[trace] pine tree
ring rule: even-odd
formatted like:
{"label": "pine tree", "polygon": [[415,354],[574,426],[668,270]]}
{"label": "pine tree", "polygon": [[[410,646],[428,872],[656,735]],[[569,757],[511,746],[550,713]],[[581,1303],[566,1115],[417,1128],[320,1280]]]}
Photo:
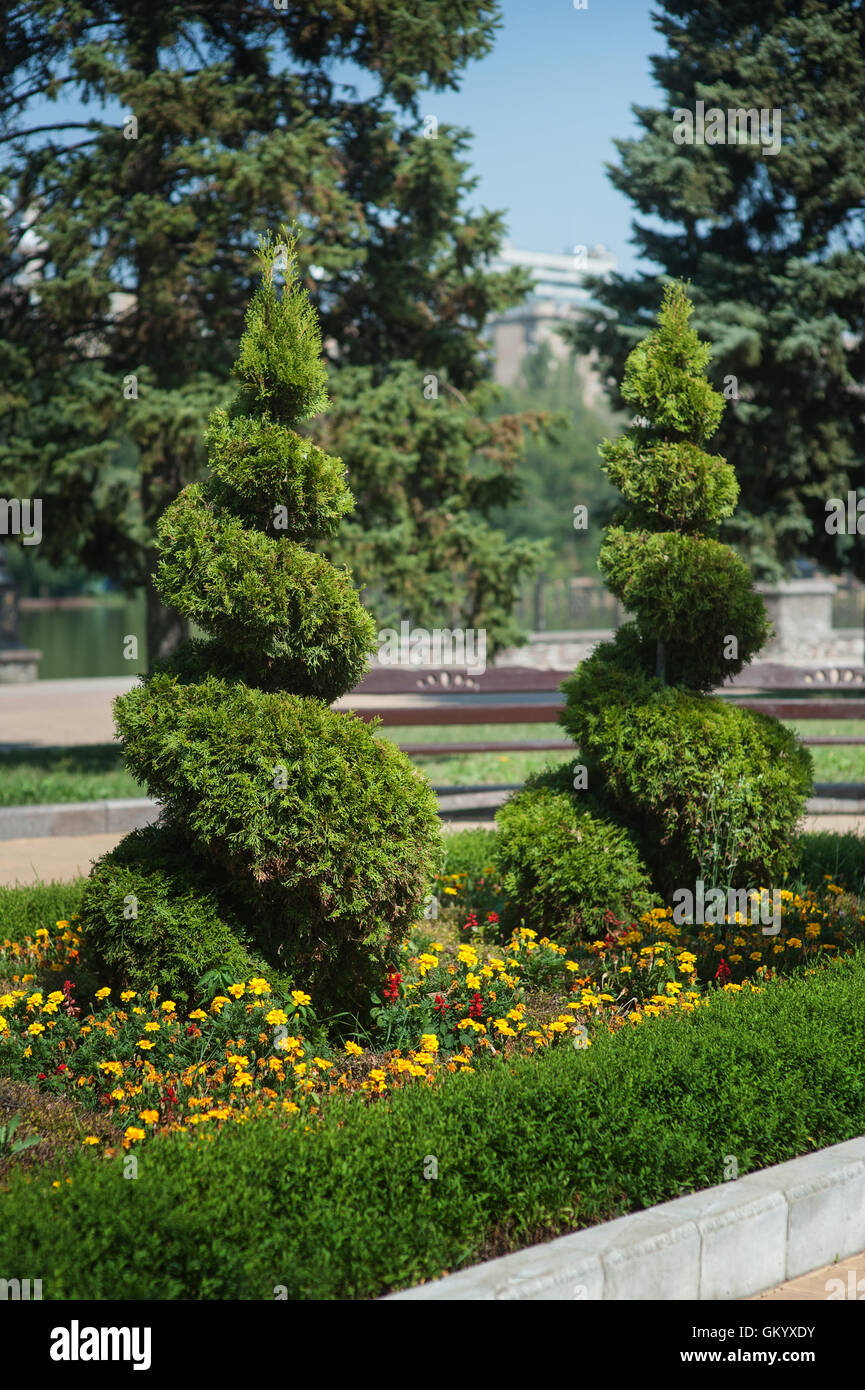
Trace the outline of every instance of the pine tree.
{"label": "pine tree", "polygon": [[[164,805],[162,824],[133,834],[95,867],[81,911],[88,939],[113,977],[136,986],[150,979],[187,996],[227,948],[235,969],[279,971],[313,992],[318,1006],[364,1008],[389,947],[407,930],[439,859],[440,835],[433,791],[394,744],[378,739],[359,717],[330,710],[329,703],[359,681],[375,642],[373,621],[361,606],[349,573],[308,548],[309,541],[330,536],[353,503],[341,463],[296,431],[299,424],[327,406],[326,381],[318,320],[299,279],[295,235],[260,245],[262,278],[249,307],[235,371],[241,385],[229,411],[215,410],[205,439],[212,475],[185,488],[159,521],[157,587],[165,603],[202,627],[208,638],[188,641],[137,688],[115,703],[127,765]],[[189,913],[210,923],[195,940],[188,933]],[[284,289],[275,279],[284,263]]]}
{"label": "pine tree", "polygon": [[[468,133],[440,124],[435,139],[424,138],[424,118],[438,90],[455,85],[465,65],[489,51],[496,27],[492,0],[470,0],[456,9],[391,0],[348,0],[336,7],[296,0],[279,9],[261,0],[154,0],[143,5],[84,0],[71,6],[35,0],[0,15],[0,141],[4,154],[0,180],[0,473],[20,494],[44,499],[43,554],[56,561],[74,559],[130,588],[148,585],[148,647],[151,661],[173,649],[184,633],[184,620],[166,610],[152,584],[155,524],[165,505],[203,469],[202,428],[226,386],[255,276],[255,239],[264,229],[296,216],[304,226],[302,273],[320,313],[329,356],[335,365],[411,377],[421,395],[424,375],[435,373],[467,399],[444,427],[485,438],[473,392],[486,374],[481,334],[488,315],[518,301],[527,281],[521,273],[488,270],[504,230],[500,213],[465,209],[473,185],[464,156]],[[344,449],[367,521],[376,499],[366,459]],[[436,561],[421,530],[411,525],[404,563],[423,577]],[[521,429],[498,441],[499,473],[505,485],[519,452]],[[369,74],[374,90],[363,95],[339,82],[341,63]],[[421,468],[404,479],[409,497],[428,498],[429,480]],[[507,558],[491,547],[491,578],[508,577]],[[352,392],[357,410],[373,406]]]}
{"label": "pine tree", "polygon": [[[662,100],[654,106],[633,108],[642,131],[637,139],[616,140],[620,161],[610,169],[611,181],[636,204],[633,243],[645,262],[661,269],[594,284],[596,306],[570,336],[582,351],[597,350],[616,405],[626,356],[648,328],[664,279],[690,281],[697,329],[715,343],[712,380],[731,404],[719,428],[718,447],[734,466],[741,490],[740,505],[722,531],[749,560],[758,577],[777,578],[796,556],[808,556],[831,570],[842,564],[865,577],[865,550],[853,538],[826,533],[826,501],[865,487],[865,242],[863,238],[865,110],[865,8],[855,0],[823,5],[804,0],[660,0],[655,21],[667,50],[651,62]],[[677,113],[696,113],[698,101],[709,111],[766,112],[765,135],[778,138],[777,151],[763,138],[710,140],[676,143]]]}

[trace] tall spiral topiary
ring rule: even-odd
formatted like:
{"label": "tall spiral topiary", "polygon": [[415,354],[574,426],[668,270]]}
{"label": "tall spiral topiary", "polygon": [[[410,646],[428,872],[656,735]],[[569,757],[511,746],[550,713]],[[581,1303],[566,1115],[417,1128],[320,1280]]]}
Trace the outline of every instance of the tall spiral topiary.
{"label": "tall spiral topiary", "polygon": [[[770,631],[765,611],[744,563],[717,536],[720,522],[733,513],[739,491],[733,468],[704,447],[719,425],[725,402],[705,377],[711,350],[689,325],[692,307],[682,284],[667,286],[656,329],[629,354],[621,393],[640,413],[621,438],[600,445],[605,470],[627,504],[607,529],[598,562],[608,584],[633,616],[565,681],[566,707],[560,720],[578,746],[584,772],[563,792],[573,817],[578,810],[626,831],[655,887],[664,896],[701,878],[711,886],[760,888],[778,880],[790,862],[794,832],[811,785],[811,756],[779,721],[729,704],[706,693],[740,670],[759,651]],[[512,882],[517,883],[527,855],[511,830],[521,798],[538,796],[530,785],[501,813],[503,861],[511,861]],[[594,902],[591,875],[584,872],[574,895]],[[626,879],[636,888],[632,861]]]}
{"label": "tall spiral topiary", "polygon": [[[230,409],[213,412],[206,438],[211,476],[184,489],[160,518],[156,583],[162,598],[207,634],[187,642],[137,687],[114,703],[127,766],[164,805],[159,824],[133,833],[94,867],[80,914],[92,952],[112,977],[135,987],[157,985],[189,998],[201,973],[215,967],[242,975],[268,968],[313,991],[317,1005],[361,1010],[392,945],[404,935],[441,860],[441,840],[434,793],[406,757],[359,718],[328,706],[360,680],[374,646],[375,626],[352,587],[350,574],[306,546],[333,533],[353,502],[339,459],[327,455],[294,427],[328,405],[319,325],[298,275],[295,236],[260,243],[261,280],[250,305],[234,371],[241,385]],[[284,264],[284,287],[276,283],[279,264]]]}

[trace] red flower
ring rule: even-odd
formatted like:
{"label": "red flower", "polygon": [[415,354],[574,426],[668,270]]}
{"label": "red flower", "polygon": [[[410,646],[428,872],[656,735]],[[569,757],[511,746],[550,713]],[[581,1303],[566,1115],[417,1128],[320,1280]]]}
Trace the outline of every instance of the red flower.
{"label": "red flower", "polygon": [[386,984],[383,993],[383,997],[390,1002],[395,1001],[399,995],[399,986],[402,981],[402,975],[397,972],[391,972],[386,977]]}
{"label": "red flower", "polygon": [[476,1019],[482,1016],[483,1010],[483,1003],[482,998],[479,992],[475,992],[472,996],[469,1006],[469,1017]]}
{"label": "red flower", "polygon": [[37,1079],[47,1079],[45,1073],[42,1073],[38,1074]]}
{"label": "red flower", "polygon": [[720,979],[723,983],[729,980],[731,976],[731,971],[729,966],[723,958],[715,974],[715,979]]}
{"label": "red flower", "polygon": [[434,1009],[442,1015],[446,1012],[449,1006],[442,995],[439,992],[435,997],[435,1002]]}
{"label": "red flower", "polygon": [[499,921],[499,915],[494,911],[490,911],[487,915],[487,922],[493,924],[497,924]]}
{"label": "red flower", "polygon": [[56,1073],[65,1073],[68,1069],[66,1063],[60,1063],[55,1070]]}

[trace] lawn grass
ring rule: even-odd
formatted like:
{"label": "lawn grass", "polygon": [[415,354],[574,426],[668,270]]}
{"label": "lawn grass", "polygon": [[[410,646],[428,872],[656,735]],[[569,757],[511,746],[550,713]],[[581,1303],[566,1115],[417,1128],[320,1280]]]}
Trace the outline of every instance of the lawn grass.
{"label": "lawn grass", "polygon": [[116,798],[132,798],[145,796],[146,792],[125,769],[119,749],[116,744],[61,748],[33,748],[0,753],[0,806],[14,806],[47,803],[65,803]]}
{"label": "lawn grass", "polygon": [[[107,745],[58,749],[33,749],[0,753],[0,806],[59,803],[145,796],[147,791],[126,772],[118,746]],[[524,751],[436,756],[413,755],[413,760],[436,786],[477,786],[522,783],[534,770],[568,761],[574,755],[567,752],[523,752]],[[564,739],[563,730],[553,722],[539,724],[442,726],[389,726],[379,729],[379,736],[401,743],[433,743],[546,740]],[[819,747],[810,749],[814,760],[815,780],[823,782],[865,782],[865,746],[855,747]],[[823,720],[789,724],[800,735],[865,735],[865,720]]]}

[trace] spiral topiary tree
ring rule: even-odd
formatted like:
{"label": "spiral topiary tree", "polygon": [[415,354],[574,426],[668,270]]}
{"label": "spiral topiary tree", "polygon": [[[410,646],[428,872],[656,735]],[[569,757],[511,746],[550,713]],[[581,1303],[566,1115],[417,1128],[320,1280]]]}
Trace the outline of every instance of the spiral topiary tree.
{"label": "spiral topiary tree", "polygon": [[298,275],[295,236],[260,243],[261,280],[250,305],[235,370],[241,386],[230,409],[214,411],[206,439],[211,473],[205,482],[188,486],[164,512],[158,531],[159,562],[155,581],[162,598],[207,634],[187,642],[137,687],[114,703],[127,766],[164,805],[159,824],[133,833],[94,867],[82,904],[82,920],[95,960],[115,978],[135,987],[157,985],[189,998],[202,974],[212,968],[246,976],[265,968],[313,991],[317,1005],[362,1010],[392,944],[404,936],[441,860],[441,839],[434,793],[404,755],[357,717],[328,707],[361,678],[374,645],[375,626],[352,587],[350,574],[306,546],[331,534],[354,503],[340,464],[295,429],[327,405],[319,326]]}
{"label": "spiral topiary tree", "polygon": [[[560,720],[579,748],[582,772],[564,792],[571,816],[582,812],[627,832],[656,889],[664,896],[701,878],[711,886],[756,888],[776,882],[790,862],[794,832],[811,785],[811,756],[778,720],[730,705],[706,693],[737,672],[759,651],[769,632],[765,610],[743,562],[717,539],[718,523],[734,511],[739,489],[732,467],[704,448],[719,424],[725,401],[705,377],[711,350],[689,325],[692,308],[682,284],[667,286],[656,329],[629,354],[622,391],[640,412],[622,438],[600,445],[605,470],[628,504],[607,530],[598,563],[610,587],[633,616],[563,684],[567,704]],[[537,794],[530,785],[501,813],[503,854],[517,883],[526,855],[513,837],[514,805]],[[595,902],[590,873],[572,891]],[[630,849],[623,861],[633,885],[634,869]]]}

